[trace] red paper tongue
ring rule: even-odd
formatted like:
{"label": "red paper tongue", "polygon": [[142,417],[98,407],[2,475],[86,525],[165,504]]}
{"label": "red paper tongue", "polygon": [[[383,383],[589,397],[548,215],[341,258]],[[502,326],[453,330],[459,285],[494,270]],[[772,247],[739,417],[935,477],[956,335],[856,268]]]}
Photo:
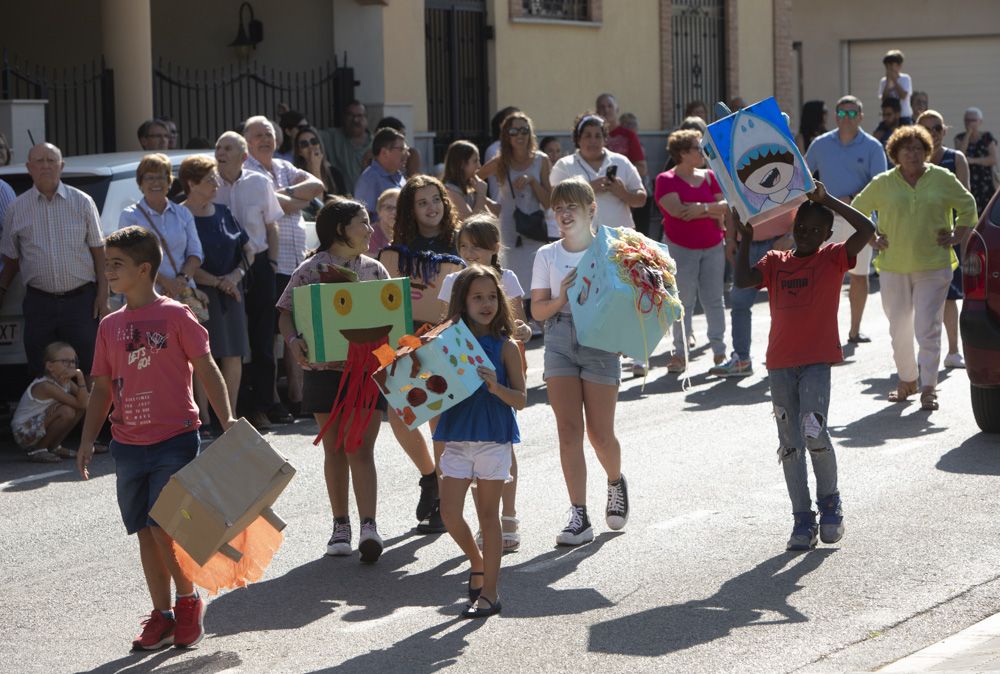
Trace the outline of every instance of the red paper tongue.
{"label": "red paper tongue", "polygon": [[345,452],[355,452],[360,447],[366,428],[372,417],[379,394],[378,387],[371,376],[381,365],[372,352],[388,342],[388,338],[384,337],[378,341],[364,344],[349,343],[346,362],[336,397],[328,419],[312,443],[318,445],[335,420],[339,419],[336,446],[343,447]]}

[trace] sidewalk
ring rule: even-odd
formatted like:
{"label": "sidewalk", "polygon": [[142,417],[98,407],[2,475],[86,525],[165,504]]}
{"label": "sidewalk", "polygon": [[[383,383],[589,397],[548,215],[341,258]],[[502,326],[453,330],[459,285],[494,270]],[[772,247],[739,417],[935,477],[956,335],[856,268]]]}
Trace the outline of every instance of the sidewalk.
{"label": "sidewalk", "polygon": [[960,632],[878,670],[887,673],[920,672],[1000,672],[1000,614],[996,614]]}

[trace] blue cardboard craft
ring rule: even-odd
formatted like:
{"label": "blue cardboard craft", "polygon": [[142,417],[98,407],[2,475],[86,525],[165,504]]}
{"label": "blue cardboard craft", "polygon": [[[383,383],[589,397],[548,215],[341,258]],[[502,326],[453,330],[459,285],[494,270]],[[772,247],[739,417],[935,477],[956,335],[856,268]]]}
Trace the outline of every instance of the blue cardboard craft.
{"label": "blue cardboard craft", "polygon": [[709,125],[707,137],[703,139],[703,150],[710,168],[715,174],[729,204],[736,208],[743,222],[755,225],[796,207],[806,199],[806,194],[815,188],[810,171],[797,147],[787,122],[772,96],[748,107],[737,111]]}
{"label": "blue cardboard craft", "polygon": [[594,240],[577,266],[577,277],[568,295],[579,344],[612,352],[620,352],[640,361],[646,361],[672,322],[682,317],[683,309],[678,297],[675,278],[676,265],[669,256],[665,245],[655,242],[629,228],[612,228],[601,226]]}

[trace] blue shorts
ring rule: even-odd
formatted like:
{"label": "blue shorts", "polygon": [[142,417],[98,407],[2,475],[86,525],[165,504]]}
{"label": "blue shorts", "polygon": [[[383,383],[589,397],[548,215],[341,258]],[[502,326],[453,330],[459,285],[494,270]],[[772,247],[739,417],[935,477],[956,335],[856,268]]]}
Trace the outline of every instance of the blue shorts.
{"label": "blue shorts", "polygon": [[146,527],[159,525],[149,517],[149,513],[163,488],[171,476],[193,460],[198,454],[200,446],[200,433],[196,430],[183,433],[156,444],[148,445],[134,445],[121,443],[111,440],[110,451],[115,461],[117,498],[122,518],[128,534],[134,534]]}

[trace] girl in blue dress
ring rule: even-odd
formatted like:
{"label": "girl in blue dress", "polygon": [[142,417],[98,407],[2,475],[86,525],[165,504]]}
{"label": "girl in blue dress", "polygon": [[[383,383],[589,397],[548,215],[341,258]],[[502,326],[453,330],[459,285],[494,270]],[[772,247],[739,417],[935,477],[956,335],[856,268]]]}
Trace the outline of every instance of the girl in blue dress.
{"label": "girl in blue dress", "polygon": [[[442,414],[432,438],[445,443],[439,464],[441,476],[440,511],[448,532],[469,559],[471,567],[468,586],[469,603],[461,615],[471,618],[489,617],[501,611],[497,588],[502,548],[502,538],[499,512],[503,487],[511,478],[512,445],[520,439],[514,411],[525,408],[526,388],[520,353],[512,336],[514,329],[513,314],[499,278],[494,269],[474,264],[460,273],[454,283],[449,315],[460,315],[486,352],[495,369],[481,366],[476,369],[485,383],[472,396]],[[476,504],[483,545],[481,552],[463,514],[465,498],[473,479],[477,481],[478,493]]]}

